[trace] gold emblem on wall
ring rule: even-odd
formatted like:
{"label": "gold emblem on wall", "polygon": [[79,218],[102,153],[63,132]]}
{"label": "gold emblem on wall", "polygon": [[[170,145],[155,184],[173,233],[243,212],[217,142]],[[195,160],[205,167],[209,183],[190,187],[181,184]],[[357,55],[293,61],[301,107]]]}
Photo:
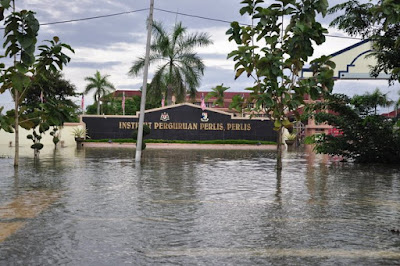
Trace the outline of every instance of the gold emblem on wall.
{"label": "gold emblem on wall", "polygon": [[165,122],[170,120],[169,114],[167,112],[163,112],[160,117],[160,120]]}
{"label": "gold emblem on wall", "polygon": [[208,114],[207,112],[202,112],[201,121],[202,122],[208,122],[209,121]]}

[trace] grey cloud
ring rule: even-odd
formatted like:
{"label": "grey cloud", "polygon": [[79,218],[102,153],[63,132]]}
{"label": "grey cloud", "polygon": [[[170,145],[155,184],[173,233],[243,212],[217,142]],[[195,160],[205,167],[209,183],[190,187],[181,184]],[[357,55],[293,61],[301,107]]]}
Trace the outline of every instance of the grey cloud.
{"label": "grey cloud", "polygon": [[101,69],[105,67],[109,67],[114,66],[120,64],[120,62],[116,61],[112,61],[99,63],[81,62],[71,61],[71,63],[67,66],[71,67],[80,68],[88,68],[97,69]]}

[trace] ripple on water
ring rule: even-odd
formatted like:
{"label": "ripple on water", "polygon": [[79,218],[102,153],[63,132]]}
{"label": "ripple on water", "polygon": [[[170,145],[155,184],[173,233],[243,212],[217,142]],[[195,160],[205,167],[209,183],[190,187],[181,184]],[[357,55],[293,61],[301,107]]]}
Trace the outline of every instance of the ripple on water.
{"label": "ripple on water", "polygon": [[78,151],[68,150],[45,154],[35,163],[29,156],[22,159],[20,169],[15,172],[9,159],[0,159],[0,264],[7,265],[140,265],[173,264],[190,265],[195,264],[218,265],[222,264],[243,265],[265,264],[282,265],[342,265],[400,264],[400,238],[389,231],[400,219],[400,176],[397,168],[332,163],[318,156],[300,153],[284,153],[283,170],[279,175],[275,170],[275,153],[267,151],[146,150],[143,154],[143,162],[139,165],[133,161],[133,149],[101,149],[89,148]]}

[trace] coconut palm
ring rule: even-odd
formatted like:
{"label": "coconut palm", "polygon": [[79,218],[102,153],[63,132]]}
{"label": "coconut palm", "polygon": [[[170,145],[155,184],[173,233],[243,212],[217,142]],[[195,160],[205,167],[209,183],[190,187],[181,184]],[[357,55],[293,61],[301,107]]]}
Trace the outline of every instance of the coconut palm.
{"label": "coconut palm", "polygon": [[383,107],[388,107],[392,105],[393,101],[389,100],[387,96],[387,93],[383,94],[377,87],[374,92],[371,94],[368,92],[363,95],[354,95],[352,99],[352,105],[353,103],[356,108],[359,108],[358,112],[362,115],[367,115],[371,114],[376,115],[377,113],[377,108],[378,106]]}
{"label": "coconut palm", "polygon": [[232,101],[229,106],[229,109],[233,109],[240,113],[242,113],[242,112],[245,107],[245,101],[244,97],[238,94],[238,95],[233,96]]}
{"label": "coconut palm", "polygon": [[90,82],[86,85],[85,92],[83,93],[87,94],[93,90],[95,91],[94,95],[94,99],[97,104],[97,113],[99,116],[100,112],[100,99],[104,96],[115,90],[115,86],[106,79],[110,76],[106,75],[102,76],[99,71],[96,71],[95,75],[91,77],[85,77],[85,81]]}
{"label": "coconut palm", "polygon": [[[149,94],[161,95],[162,93],[166,96],[168,105],[172,104],[172,95],[174,94],[177,102],[183,102],[187,93],[194,98],[205,68],[203,61],[193,50],[196,47],[206,46],[212,43],[208,34],[204,33],[200,33],[188,34],[186,28],[182,26],[182,22],[176,23],[171,33],[166,32],[161,23],[154,22],[153,27],[153,33],[154,39],[150,48],[149,64],[159,63],[156,71],[151,82],[150,89],[159,91],[157,92],[149,92]],[[129,72],[130,75],[135,76],[139,74],[144,67],[145,58],[141,57],[134,62]]]}
{"label": "coconut palm", "polygon": [[213,104],[217,106],[222,107],[224,106],[224,92],[230,88],[228,87],[224,87],[222,82],[222,84],[212,88],[212,91],[207,94],[206,99],[207,100],[213,97],[216,98],[213,103]]}

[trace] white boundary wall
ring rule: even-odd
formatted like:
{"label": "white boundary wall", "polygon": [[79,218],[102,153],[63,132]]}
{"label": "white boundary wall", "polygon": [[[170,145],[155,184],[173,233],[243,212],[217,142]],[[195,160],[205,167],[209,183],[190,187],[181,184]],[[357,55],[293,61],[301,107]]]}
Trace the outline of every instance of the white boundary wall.
{"label": "white boundary wall", "polygon": [[[75,128],[85,128],[85,125],[82,123],[65,123],[63,127],[59,129],[60,135],[59,134],[60,141],[57,146],[64,146],[64,147],[76,145],[74,136],[73,132]],[[10,143],[13,148],[15,145],[14,134],[3,131],[5,130],[0,130],[0,143],[1,147],[10,147]],[[20,127],[19,129],[20,135],[19,141],[20,143],[20,147],[30,147],[33,143],[31,139],[27,139],[27,135],[32,134],[32,130],[28,131]],[[49,147],[55,148],[52,140],[54,138],[50,134],[50,130],[42,135],[41,143],[44,144],[44,149]]]}

